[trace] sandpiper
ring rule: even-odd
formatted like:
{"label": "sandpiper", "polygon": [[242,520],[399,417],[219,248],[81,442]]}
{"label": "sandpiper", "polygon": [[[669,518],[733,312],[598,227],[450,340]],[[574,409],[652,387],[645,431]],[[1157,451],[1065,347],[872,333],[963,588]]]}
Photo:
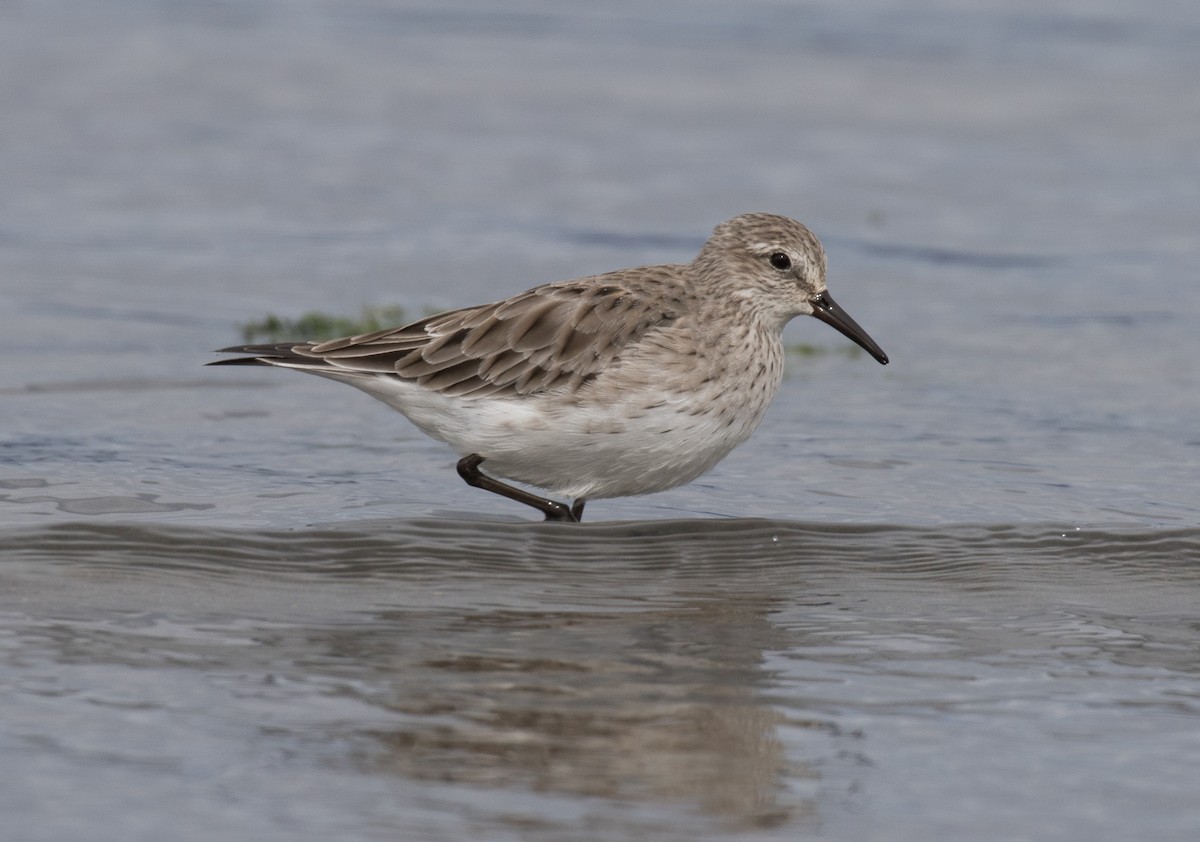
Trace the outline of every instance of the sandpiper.
{"label": "sandpiper", "polygon": [[[400,327],[328,341],[241,345],[220,351],[245,355],[209,364],[279,366],[316,374],[353,385],[398,410],[425,433],[451,446],[461,456],[456,469],[467,483],[536,508],[549,520],[579,522],[586,500],[653,493],[687,483],[710,469],[756,429],[781,381],[784,357],[781,330],[796,315],[811,315],[835,327],[884,365],[889,358],[861,327],[833,301],[825,286],[826,258],[818,239],[801,223],[782,216],[752,212],[719,224],[692,263],[647,266],[539,286],[505,300],[434,315]],[[502,482],[497,476],[574,499],[570,505]]]}

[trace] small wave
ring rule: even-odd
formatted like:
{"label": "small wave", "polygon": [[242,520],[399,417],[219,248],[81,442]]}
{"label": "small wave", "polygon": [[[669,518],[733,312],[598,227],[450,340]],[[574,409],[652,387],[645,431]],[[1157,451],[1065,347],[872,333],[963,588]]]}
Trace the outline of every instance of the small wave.
{"label": "small wave", "polygon": [[916,527],[892,525],[844,525],[751,519],[635,521],[575,525],[422,520],[378,521],[286,531],[269,531],[77,522],[0,532],[0,547],[6,560],[183,572],[217,576],[257,573],[318,577],[390,579],[504,576],[598,578],[626,577],[718,582],[726,588],[759,587],[772,581],[846,574],[967,581],[995,586],[1022,576],[1055,577],[1065,565],[1105,568],[1128,576],[1197,576],[1200,572],[1200,529],[1080,529],[1041,524]]}

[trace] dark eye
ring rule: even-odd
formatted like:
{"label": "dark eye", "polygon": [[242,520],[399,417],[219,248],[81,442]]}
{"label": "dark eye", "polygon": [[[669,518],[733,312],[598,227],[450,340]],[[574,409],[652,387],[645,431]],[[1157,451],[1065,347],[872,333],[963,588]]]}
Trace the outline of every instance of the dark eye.
{"label": "dark eye", "polygon": [[778,270],[784,271],[791,268],[792,264],[791,260],[785,253],[779,252],[774,252],[769,257],[769,261],[772,266]]}

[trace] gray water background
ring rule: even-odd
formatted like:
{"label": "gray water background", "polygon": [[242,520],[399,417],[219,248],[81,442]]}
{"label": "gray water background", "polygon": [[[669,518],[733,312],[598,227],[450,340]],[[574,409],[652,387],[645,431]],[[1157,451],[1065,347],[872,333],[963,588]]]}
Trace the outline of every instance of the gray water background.
{"label": "gray water background", "polygon": [[[638,3],[26,2],[0,6],[0,331],[0,752],[4,839],[1194,839],[1200,830],[1200,469],[1200,96],[1200,8],[1190,2]],[[792,324],[787,339],[818,351],[789,358],[788,375],[762,429],[707,477],[663,495],[592,503],[581,529],[538,524],[511,503],[463,486],[450,453],[365,396],[314,377],[200,367],[250,319],[398,303],[414,313],[500,298],[538,283],[649,262],[688,261],[717,221],[756,209],[803,219],[827,245],[830,290],[893,358],[883,369],[814,319]]]}

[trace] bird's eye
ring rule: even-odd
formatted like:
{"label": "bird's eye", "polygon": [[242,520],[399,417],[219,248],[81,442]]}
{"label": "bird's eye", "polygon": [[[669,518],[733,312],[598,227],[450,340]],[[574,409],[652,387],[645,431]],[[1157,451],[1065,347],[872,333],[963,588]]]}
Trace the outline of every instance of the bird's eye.
{"label": "bird's eye", "polygon": [[769,261],[772,266],[778,270],[783,271],[790,269],[792,265],[792,262],[788,255],[782,252],[774,252],[769,257]]}

